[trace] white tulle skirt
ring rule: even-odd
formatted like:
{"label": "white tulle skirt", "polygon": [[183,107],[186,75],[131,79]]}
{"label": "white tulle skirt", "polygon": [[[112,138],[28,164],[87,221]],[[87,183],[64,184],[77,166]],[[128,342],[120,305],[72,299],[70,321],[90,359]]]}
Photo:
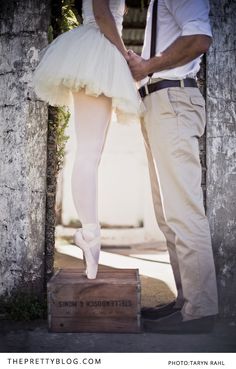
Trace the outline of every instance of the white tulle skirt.
{"label": "white tulle skirt", "polygon": [[73,106],[73,102],[72,93],[84,89],[86,94],[94,96],[98,96],[102,94],[112,98],[112,106],[116,111],[118,121],[124,123],[136,120],[143,113],[143,107],[138,94],[136,86],[129,69],[126,61],[116,47],[101,33],[99,29],[92,25],[83,25],[65,33],[56,38],[47,48],[34,74],[33,84],[38,97],[54,106]]}

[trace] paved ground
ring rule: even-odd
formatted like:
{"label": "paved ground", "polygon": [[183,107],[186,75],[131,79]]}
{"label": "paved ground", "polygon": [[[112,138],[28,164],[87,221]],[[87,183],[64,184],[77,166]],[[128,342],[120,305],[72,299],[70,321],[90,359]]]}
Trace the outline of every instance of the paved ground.
{"label": "paved ground", "polygon": [[[171,335],[145,332],[137,334],[118,334],[58,333],[48,333],[46,321],[15,322],[0,320],[0,352],[104,352],[180,352],[236,352],[236,323],[230,320],[218,320],[213,331],[209,334],[191,335]],[[175,290],[167,253],[163,242],[150,242],[142,238],[141,230],[125,231],[105,231],[103,233],[103,246],[101,258],[101,264],[109,268],[139,268],[141,276],[142,296],[142,305],[150,306],[170,302],[174,297]],[[56,246],[55,268],[74,268],[82,266],[80,250],[71,244],[71,236],[74,230],[60,230]]]}
{"label": "paved ground", "polygon": [[0,344],[0,352],[71,352],[73,353],[80,352],[152,352],[157,353],[164,352],[236,352],[236,327],[229,321],[218,321],[213,332],[209,334],[191,335],[171,335],[143,332],[139,334],[113,334],[63,333],[47,333],[47,321],[37,321],[29,323],[21,322],[16,323],[3,321],[1,323]]}

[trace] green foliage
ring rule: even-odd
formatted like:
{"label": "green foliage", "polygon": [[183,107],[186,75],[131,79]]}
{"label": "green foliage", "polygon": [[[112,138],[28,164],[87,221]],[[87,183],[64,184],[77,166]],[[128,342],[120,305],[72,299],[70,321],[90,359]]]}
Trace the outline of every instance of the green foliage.
{"label": "green foliage", "polygon": [[57,156],[57,170],[59,171],[63,166],[64,159],[65,153],[65,149],[66,143],[69,138],[69,136],[65,135],[65,130],[68,125],[68,124],[70,117],[70,112],[63,108],[58,108],[57,120],[56,135],[56,142],[57,148],[56,152]]}
{"label": "green foliage", "polygon": [[[77,14],[74,2],[76,0],[56,0],[54,6],[54,10],[52,14],[51,24],[48,31],[48,36],[49,44],[59,34],[66,32],[76,27],[80,24],[77,18]],[[69,111],[64,108],[58,107],[49,120],[50,127],[54,132],[53,136],[56,144],[57,170],[58,171],[62,168],[64,159],[66,143],[69,137],[65,135],[65,130],[68,125],[70,115]]]}
{"label": "green foliage", "polygon": [[47,304],[46,299],[40,299],[34,295],[25,293],[17,293],[10,297],[6,297],[1,299],[0,307],[0,313],[4,315],[6,319],[15,320],[26,320],[24,321],[39,319],[46,319],[47,315]]}
{"label": "green foliage", "polygon": [[48,145],[52,144],[55,148],[56,162],[56,170],[55,175],[63,166],[65,153],[65,149],[66,143],[69,137],[65,133],[66,128],[68,124],[70,116],[70,112],[66,108],[58,107],[50,107],[49,114],[49,121],[48,119],[49,127],[49,140]]}
{"label": "green foliage", "polygon": [[52,0],[51,24],[48,30],[48,40],[50,44],[55,37],[76,27],[81,23],[81,19],[76,9],[75,0]]}
{"label": "green foliage", "polygon": [[60,27],[62,32],[65,32],[70,30],[78,26],[79,26],[79,22],[77,18],[77,15],[74,6],[74,1],[72,0],[62,0],[62,17]]}
{"label": "green foliage", "polygon": [[51,43],[53,40],[53,28],[51,24],[48,29],[48,43]]}

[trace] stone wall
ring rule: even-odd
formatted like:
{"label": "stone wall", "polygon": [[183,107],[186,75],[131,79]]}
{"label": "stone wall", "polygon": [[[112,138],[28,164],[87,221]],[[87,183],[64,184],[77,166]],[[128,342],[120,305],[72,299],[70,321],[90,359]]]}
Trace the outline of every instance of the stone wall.
{"label": "stone wall", "polygon": [[236,41],[235,37],[236,31],[236,25],[235,21],[236,13],[236,3],[229,0],[211,0],[211,18],[214,42],[207,56],[207,115],[208,119],[206,143],[207,151],[207,211],[210,223],[217,273],[219,292],[220,310],[221,316],[236,316],[236,254],[235,250],[236,246],[236,196],[235,192],[236,182],[236,129],[236,112],[235,108],[236,96],[235,84],[236,78]]}
{"label": "stone wall", "polygon": [[32,89],[32,73],[38,61],[38,51],[47,45],[47,33],[50,16],[50,0],[25,0],[21,1],[9,0],[0,3],[0,116],[0,254],[0,295],[10,294],[14,290],[21,288],[36,293],[41,293],[43,286],[44,275],[45,221],[46,167],[47,141],[47,123],[48,109],[44,103],[36,99]]}

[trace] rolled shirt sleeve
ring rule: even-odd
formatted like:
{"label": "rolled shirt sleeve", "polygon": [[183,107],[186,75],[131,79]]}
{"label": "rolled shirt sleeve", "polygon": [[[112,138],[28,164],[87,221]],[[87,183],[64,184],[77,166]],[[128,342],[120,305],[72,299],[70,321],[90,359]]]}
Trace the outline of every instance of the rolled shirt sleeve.
{"label": "rolled shirt sleeve", "polygon": [[[203,35],[212,36],[209,18],[209,5],[208,0],[159,0],[158,5],[156,47],[156,54],[158,55],[168,48],[179,36]],[[201,57],[199,56],[185,64],[177,67],[155,72],[151,78],[172,79],[195,78],[200,68]],[[149,7],[147,21],[142,57],[149,60],[150,56],[151,31],[152,19],[153,0],[151,0]],[[148,79],[144,79],[141,83],[142,84],[146,83]]]}
{"label": "rolled shirt sleeve", "polygon": [[179,26],[182,31],[180,36],[184,36],[200,34],[212,36],[209,18],[209,2],[206,0],[165,0],[166,6],[175,19]]}

